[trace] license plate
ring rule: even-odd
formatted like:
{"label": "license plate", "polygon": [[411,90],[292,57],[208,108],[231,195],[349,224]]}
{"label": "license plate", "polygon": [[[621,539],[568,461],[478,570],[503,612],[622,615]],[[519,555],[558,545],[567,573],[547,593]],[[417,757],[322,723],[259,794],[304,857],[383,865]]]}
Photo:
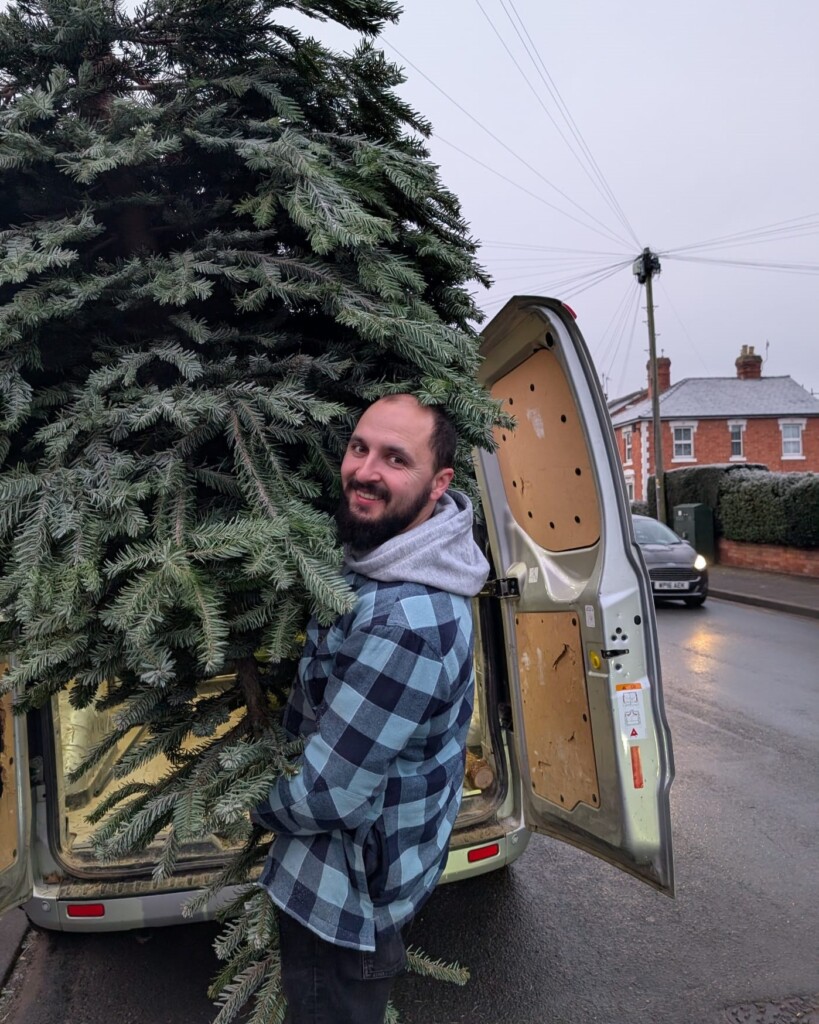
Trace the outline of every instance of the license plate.
{"label": "license plate", "polygon": [[687,590],[689,587],[689,581],[656,581],[652,584],[655,590]]}

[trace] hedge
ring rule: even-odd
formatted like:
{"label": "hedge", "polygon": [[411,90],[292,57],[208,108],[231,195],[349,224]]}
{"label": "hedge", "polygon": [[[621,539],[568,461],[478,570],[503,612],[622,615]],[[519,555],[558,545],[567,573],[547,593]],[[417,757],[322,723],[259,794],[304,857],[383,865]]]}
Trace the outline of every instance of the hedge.
{"label": "hedge", "polygon": [[[722,481],[727,477],[740,471],[767,472],[767,466],[759,464],[744,464],[740,467],[735,463],[728,463],[680,468],[665,473],[666,521],[671,522],[674,507],[680,504],[703,503],[715,511],[716,519],[716,529],[718,533],[720,528],[719,515],[719,497]],[[657,519],[656,493],[654,477],[650,476],[648,487],[648,497],[649,515]]]}
{"label": "hedge", "polygon": [[801,548],[819,548],[819,473],[764,473],[743,471],[724,475],[720,483],[718,499],[719,520],[722,534],[726,539],[745,542],[775,544]]}

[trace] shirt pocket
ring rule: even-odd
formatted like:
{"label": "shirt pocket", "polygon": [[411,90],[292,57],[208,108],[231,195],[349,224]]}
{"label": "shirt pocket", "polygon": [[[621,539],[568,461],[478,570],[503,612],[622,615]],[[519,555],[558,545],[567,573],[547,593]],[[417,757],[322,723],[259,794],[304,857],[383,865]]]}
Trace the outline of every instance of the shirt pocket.
{"label": "shirt pocket", "polygon": [[379,818],[375,822],[365,838],[363,845],[363,860],[368,892],[374,905],[378,905],[382,900],[387,887],[387,881],[390,867],[387,840],[383,819]]}

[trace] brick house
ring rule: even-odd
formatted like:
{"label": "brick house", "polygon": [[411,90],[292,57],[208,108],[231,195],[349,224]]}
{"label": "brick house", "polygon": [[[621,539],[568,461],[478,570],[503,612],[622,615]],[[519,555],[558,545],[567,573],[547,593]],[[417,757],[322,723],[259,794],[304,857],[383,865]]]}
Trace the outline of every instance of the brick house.
{"label": "brick house", "polygon": [[[658,384],[664,467],[667,472],[684,466],[734,462],[762,463],[773,471],[819,471],[819,401],[789,376],[765,377],[761,376],[762,359],[751,346],[744,346],[736,362],[736,377],[685,378],[672,386],[670,376],[671,360],[663,356],[658,358]],[[650,387],[608,402],[630,499],[646,500],[648,479],[654,469],[652,454],[653,426]]]}

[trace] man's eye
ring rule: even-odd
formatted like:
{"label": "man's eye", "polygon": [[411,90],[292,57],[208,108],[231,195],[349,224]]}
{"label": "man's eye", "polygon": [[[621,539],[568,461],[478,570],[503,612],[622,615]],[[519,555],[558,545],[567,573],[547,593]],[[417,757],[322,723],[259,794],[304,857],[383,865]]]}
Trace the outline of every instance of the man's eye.
{"label": "man's eye", "polygon": [[390,462],[395,465],[405,465],[405,460],[399,456],[395,455],[390,457]]}

